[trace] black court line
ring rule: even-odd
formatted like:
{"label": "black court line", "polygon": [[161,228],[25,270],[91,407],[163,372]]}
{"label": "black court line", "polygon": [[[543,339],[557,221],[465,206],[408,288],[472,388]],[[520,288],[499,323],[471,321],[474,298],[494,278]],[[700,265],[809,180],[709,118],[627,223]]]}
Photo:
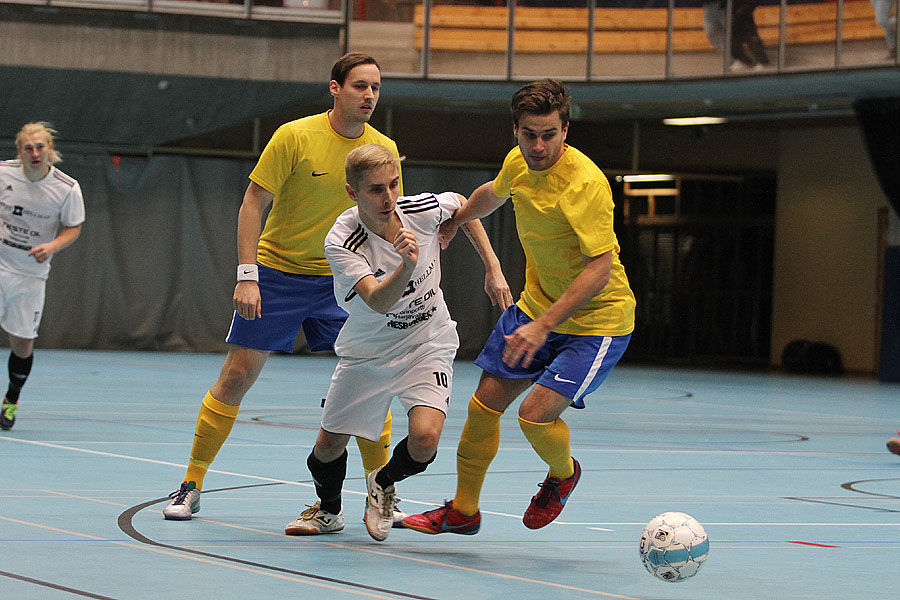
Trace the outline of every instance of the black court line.
{"label": "black court line", "polygon": [[865,483],[895,481],[900,481],[898,478],[888,478],[886,479],[879,479],[861,480],[843,483],[840,487],[857,493],[893,499],[900,499],[898,496],[880,493],[872,492],[856,488],[857,485]]}
{"label": "black court line", "polygon": [[[894,509],[870,506],[848,502],[838,501],[842,499],[830,497],[827,501],[824,497],[785,497],[785,499],[821,504],[825,504],[870,510],[878,512],[895,513],[900,512],[900,509]],[[879,498],[900,500],[900,496],[880,493],[863,490],[856,487],[860,484],[876,482],[900,481],[898,478],[888,478],[884,479],[878,479],[860,480],[842,483],[840,487],[846,490],[865,495],[878,497]]]}
{"label": "black court line", "polygon": [[99,600],[117,600],[114,598],[96,594],[40,580],[4,571],[0,571],[0,576],[6,577],[50,588],[88,598]]}
{"label": "black court line", "polygon": [[886,513],[898,513],[900,510],[877,507],[838,501],[829,501],[825,500],[820,497],[795,497],[785,496],[784,499],[818,504],[822,504],[860,509]]}
{"label": "black court line", "polygon": [[[140,511],[155,504],[169,500],[168,496],[134,506],[121,513],[118,518],[118,525],[121,531],[133,539],[141,543],[171,550],[220,560],[257,568],[352,588],[364,590],[416,600],[438,600],[433,598],[368,585],[285,568],[197,550],[189,548],[160,543],[145,536],[136,530],[133,524],[133,518]],[[280,485],[284,484],[277,482],[215,489],[203,492],[203,494],[226,491]]]}

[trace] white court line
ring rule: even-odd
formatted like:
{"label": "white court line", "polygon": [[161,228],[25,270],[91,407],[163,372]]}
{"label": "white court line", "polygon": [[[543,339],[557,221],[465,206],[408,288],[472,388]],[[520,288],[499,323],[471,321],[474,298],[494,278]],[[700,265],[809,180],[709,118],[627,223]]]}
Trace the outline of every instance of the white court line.
{"label": "white court line", "polygon": [[[883,527],[896,526],[900,527],[900,523],[845,523],[823,522],[704,522],[703,526],[791,526],[828,527],[832,526],[861,527]],[[599,526],[603,525],[614,526],[642,526],[647,523],[563,523],[570,525],[582,525]]]}
{"label": "white court line", "polygon": [[[186,468],[186,465],[171,462],[86,449],[44,442],[6,437],[0,437],[0,441],[14,442],[108,457],[182,468]],[[880,526],[900,526],[900,523],[785,523],[779,522],[765,523],[761,522],[751,523],[732,522],[728,523],[703,523],[710,526]],[[313,484],[218,470],[209,469],[209,472],[261,481],[311,488]],[[622,522],[618,523],[606,522],[569,522],[556,520],[553,525],[574,525],[594,527],[613,526],[642,526],[647,523],[640,523]],[[519,519],[521,515],[489,511],[482,511],[482,513]],[[435,502],[425,502],[403,498],[404,502],[430,506],[436,506]],[[346,494],[367,495],[366,493],[350,490],[343,490]]]}
{"label": "white court line", "polygon": [[[139,442],[133,441],[107,441],[93,440],[89,441],[79,440],[51,440],[43,443],[64,445],[78,443],[88,445],[111,446],[127,446],[131,447],[138,446],[166,447],[179,446],[183,447],[186,446],[186,442],[151,442],[143,441]],[[233,442],[229,442],[229,447],[249,447],[254,448],[259,447],[277,449],[310,448],[309,444],[286,444]]]}
{"label": "white court line", "polygon": [[[6,437],[0,437],[1,441],[13,442],[71,451],[113,458],[117,458],[160,465],[177,467],[182,469],[186,468],[187,465],[153,459],[86,449],[50,443]],[[211,469],[207,472],[246,478],[254,480],[285,484],[303,487],[314,487],[313,484],[245,474]]]}

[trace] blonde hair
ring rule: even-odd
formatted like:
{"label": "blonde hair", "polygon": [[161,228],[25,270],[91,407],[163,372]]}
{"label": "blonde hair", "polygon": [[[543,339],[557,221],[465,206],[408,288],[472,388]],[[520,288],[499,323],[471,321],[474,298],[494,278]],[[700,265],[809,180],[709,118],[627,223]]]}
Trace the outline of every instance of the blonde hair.
{"label": "blonde hair", "polygon": [[[40,121],[28,123],[21,128],[16,137],[16,145],[17,151],[21,151],[28,138],[37,134],[43,134],[47,139],[48,144],[53,144],[54,140],[54,136],[57,132],[49,122]],[[62,161],[62,155],[52,147],[49,154],[49,161],[51,165]]]}
{"label": "blonde hair", "polygon": [[369,143],[356,148],[348,153],[345,163],[346,182],[354,189],[358,189],[365,177],[377,168],[393,164],[399,169],[400,162],[404,157],[397,157],[387,148],[379,144]]}

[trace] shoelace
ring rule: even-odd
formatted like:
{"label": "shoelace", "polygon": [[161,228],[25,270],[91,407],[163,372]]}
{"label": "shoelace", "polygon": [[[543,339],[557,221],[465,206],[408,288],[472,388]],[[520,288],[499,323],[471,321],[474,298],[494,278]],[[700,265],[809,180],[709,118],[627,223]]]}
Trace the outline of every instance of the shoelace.
{"label": "shoelace", "polygon": [[309,507],[301,512],[300,518],[304,520],[310,520],[314,518],[320,509],[320,505],[318,503],[314,505],[305,505]]}
{"label": "shoelace", "polygon": [[[433,525],[438,525],[446,518],[446,514],[452,509],[451,501],[445,501],[444,506],[424,513],[429,519]],[[439,515],[439,519],[435,519],[435,515]]]}
{"label": "shoelace", "polygon": [[187,494],[191,491],[188,487],[188,482],[183,482],[178,490],[171,493],[168,497],[174,500],[173,504],[178,505],[184,504]]}
{"label": "shoelace", "polygon": [[395,499],[395,491],[384,491],[384,496],[382,504],[382,518],[393,518],[394,509],[396,506],[397,502]]}
{"label": "shoelace", "polygon": [[559,492],[559,486],[561,482],[552,479],[548,479],[538,484],[541,489],[535,496],[532,501],[538,506],[545,509],[554,494],[558,500],[561,500],[561,496]]}

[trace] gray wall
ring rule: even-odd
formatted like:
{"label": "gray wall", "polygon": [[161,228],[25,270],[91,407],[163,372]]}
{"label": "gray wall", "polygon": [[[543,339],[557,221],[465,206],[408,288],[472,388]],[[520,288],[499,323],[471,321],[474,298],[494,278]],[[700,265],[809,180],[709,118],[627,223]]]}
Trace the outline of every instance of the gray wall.
{"label": "gray wall", "polygon": [[[772,359],[777,362],[786,344],[793,339],[806,339],[831,343],[840,350],[845,367],[852,371],[871,373],[875,371],[877,331],[881,328],[877,318],[880,301],[878,290],[879,241],[878,211],[889,206],[870,164],[859,128],[842,127],[832,129],[805,129],[781,132],[778,146],[778,194],[773,302]],[[898,307],[883,307],[894,311]]]}

